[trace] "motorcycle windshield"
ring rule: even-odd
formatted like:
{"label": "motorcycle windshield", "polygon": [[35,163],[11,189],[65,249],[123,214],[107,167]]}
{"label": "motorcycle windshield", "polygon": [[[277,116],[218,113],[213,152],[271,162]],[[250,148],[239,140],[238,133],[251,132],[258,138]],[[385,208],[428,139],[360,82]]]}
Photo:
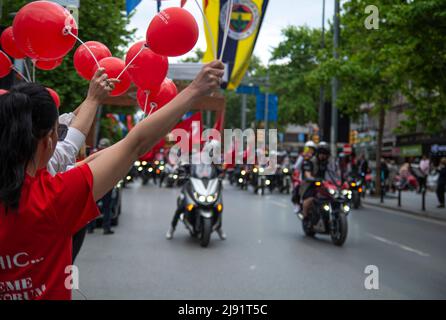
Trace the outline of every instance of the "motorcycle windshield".
{"label": "motorcycle windshield", "polygon": [[213,166],[209,164],[199,164],[197,165],[193,165],[192,168],[192,177],[200,179],[211,179],[215,177],[216,176],[216,172]]}

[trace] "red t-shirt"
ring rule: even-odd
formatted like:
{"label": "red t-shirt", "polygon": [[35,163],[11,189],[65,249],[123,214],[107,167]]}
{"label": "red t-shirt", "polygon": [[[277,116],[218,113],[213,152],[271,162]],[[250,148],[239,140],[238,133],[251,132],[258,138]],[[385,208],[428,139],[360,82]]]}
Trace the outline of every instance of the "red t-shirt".
{"label": "red t-shirt", "polygon": [[72,235],[96,217],[99,213],[92,194],[93,178],[89,165],[83,165],[53,177],[44,169],[38,171],[35,177],[26,176],[23,187],[18,211],[5,213],[5,208],[0,204],[0,300],[53,299],[59,300],[71,299],[70,276],[72,261]]}

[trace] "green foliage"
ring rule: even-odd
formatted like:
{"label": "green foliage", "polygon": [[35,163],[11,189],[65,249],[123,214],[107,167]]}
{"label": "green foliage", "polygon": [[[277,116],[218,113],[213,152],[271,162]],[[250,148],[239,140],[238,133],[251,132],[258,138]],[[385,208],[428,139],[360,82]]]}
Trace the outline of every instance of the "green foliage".
{"label": "green foliage", "polygon": [[[127,27],[130,18],[126,16],[125,7],[125,0],[102,0],[100,1],[81,1],[81,5],[79,9],[79,37],[84,41],[95,40],[104,43],[110,50],[114,56],[123,57],[124,53],[124,48],[132,41],[134,30],[128,30]],[[70,111],[76,108],[84,99],[88,90],[88,82],[82,79],[76,72],[73,65],[73,55],[79,44],[78,42],[74,49],[66,56],[62,65],[52,71],[46,71],[36,70],[36,81],[41,83],[56,90],[61,99],[61,106],[62,112]],[[12,18],[6,13],[16,12],[29,1],[23,0],[17,0],[13,1],[4,1],[4,16],[1,23],[7,25],[12,25]]]}
{"label": "green foliage", "polygon": [[321,32],[317,29],[311,29],[307,27],[301,27],[289,26],[282,31],[285,38],[278,46],[273,49],[271,62],[275,63],[270,66],[269,72],[272,86],[271,91],[279,95],[279,118],[280,124],[295,123],[304,124],[310,121],[316,121],[319,99],[319,83],[324,81],[313,75],[312,79],[308,79],[316,69],[323,56],[320,51],[321,45]]}

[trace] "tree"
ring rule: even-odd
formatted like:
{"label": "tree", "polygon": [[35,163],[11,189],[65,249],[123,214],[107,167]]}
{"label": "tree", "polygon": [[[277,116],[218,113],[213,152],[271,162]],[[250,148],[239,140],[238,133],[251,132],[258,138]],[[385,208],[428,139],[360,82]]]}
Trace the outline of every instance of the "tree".
{"label": "tree", "polygon": [[337,103],[342,110],[354,117],[361,112],[360,105],[367,102],[374,108],[370,111],[378,117],[378,124],[376,156],[376,181],[377,193],[381,192],[381,153],[386,111],[392,104],[396,94],[403,93],[412,104],[407,110],[408,120],[402,123],[402,129],[420,129],[433,131],[441,129],[441,120],[446,116],[444,95],[446,82],[444,75],[446,40],[445,28],[446,2],[438,0],[409,2],[398,0],[385,0],[375,1],[374,5],[379,9],[379,28],[370,30],[364,27],[364,21],[367,16],[365,9],[369,3],[365,0],[352,0],[344,4],[341,19],[341,37],[340,60],[328,59],[318,67],[311,77],[326,80],[336,75],[341,81],[341,87]]}
{"label": "tree", "polygon": [[[133,38],[134,30],[128,30],[127,26],[131,17],[126,16],[125,9],[125,0],[102,0],[100,1],[82,1],[79,10],[79,37],[84,41],[95,40],[104,43],[110,50],[114,56],[123,57],[125,48]],[[72,110],[82,102],[86,95],[88,87],[88,82],[82,79],[76,72],[73,65],[73,56],[75,49],[81,44],[77,43],[74,49],[66,56],[62,65],[53,71],[44,71],[36,70],[36,81],[41,83],[56,90],[61,99],[61,112]],[[16,12],[29,1],[24,0],[4,1],[3,16],[2,21],[7,25],[12,25],[12,18],[11,13]]]}
{"label": "tree", "polygon": [[279,95],[280,102],[279,115],[280,123],[284,125],[290,123],[304,124],[310,121],[317,121],[317,116],[320,88],[319,90],[320,79],[313,78],[310,82],[308,78],[317,67],[322,57],[320,52],[321,40],[321,31],[318,29],[311,29],[307,27],[300,27],[290,26],[281,31],[285,39],[273,49],[271,61],[273,64],[269,67],[270,81],[272,85],[271,90]]}

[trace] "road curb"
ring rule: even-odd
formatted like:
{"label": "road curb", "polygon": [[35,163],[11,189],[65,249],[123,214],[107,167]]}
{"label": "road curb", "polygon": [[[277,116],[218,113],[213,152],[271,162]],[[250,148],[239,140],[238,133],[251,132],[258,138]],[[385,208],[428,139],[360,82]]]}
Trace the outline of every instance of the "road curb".
{"label": "road curb", "polygon": [[430,214],[426,212],[415,211],[403,208],[388,205],[379,203],[371,202],[370,202],[366,200],[362,200],[362,203],[369,206],[379,207],[382,208],[408,214],[415,216],[426,218],[439,221],[446,222],[446,213],[444,217],[439,216]]}

